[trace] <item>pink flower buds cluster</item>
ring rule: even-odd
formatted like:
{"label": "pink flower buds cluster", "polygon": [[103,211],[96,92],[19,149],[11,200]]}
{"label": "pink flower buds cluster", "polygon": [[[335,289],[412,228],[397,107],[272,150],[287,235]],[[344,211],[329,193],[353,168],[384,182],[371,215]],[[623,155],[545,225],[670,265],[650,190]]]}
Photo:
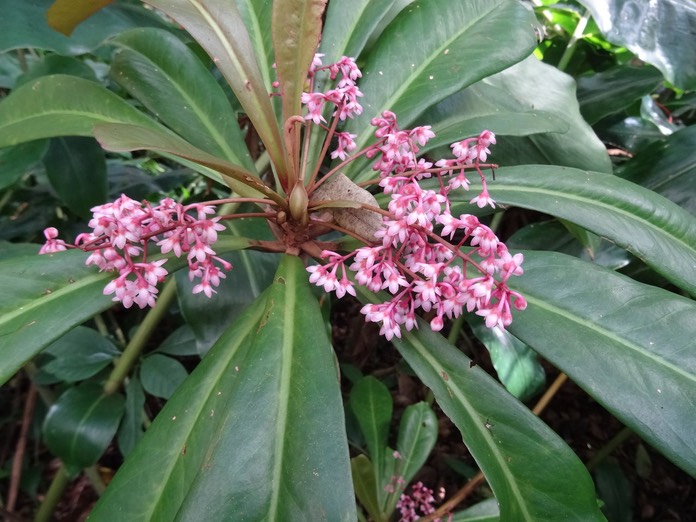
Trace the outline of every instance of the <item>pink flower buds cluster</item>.
{"label": "pink flower buds cluster", "polygon": [[[348,270],[355,272],[355,281],[375,292],[386,290],[393,296],[387,302],[366,305],[361,309],[368,321],[381,323],[380,333],[388,339],[401,336],[401,328],[412,329],[417,326],[416,313],[418,309],[431,314],[430,327],[437,332],[444,327],[444,318],[458,317],[465,310],[483,316],[487,326],[504,328],[512,322],[511,307],[521,310],[527,306],[524,298],[508,288],[506,281],[513,275],[522,275],[522,254],[511,255],[492,230],[470,214],[452,215],[449,192],[461,188],[468,191],[467,170],[475,170],[481,179],[483,190],[469,202],[481,208],[496,205],[488,192],[485,178],[481,170],[490,153],[489,146],[496,143],[495,134],[484,130],[478,137],[462,140],[451,145],[454,158],[430,162],[418,157],[420,148],[435,136],[429,125],[408,130],[400,129],[394,113],[386,111],[371,121],[375,129],[376,143],[366,151],[366,157],[375,159],[373,168],[381,178],[379,184],[391,198],[389,205],[390,216],[384,218],[383,228],[374,235],[379,244],[366,246],[346,255],[330,251],[321,252],[327,264],[308,267],[311,282],[340,296],[356,294]],[[437,177],[439,190],[422,189],[419,180]],[[344,149],[339,135],[339,150],[334,157],[344,158]],[[307,119],[312,119],[313,106],[309,105]],[[334,115],[342,113],[339,105]],[[352,262],[347,269],[346,264],[352,257]]]}
{"label": "pink flower buds cluster", "polygon": [[178,257],[186,253],[190,280],[200,279],[193,289],[193,293],[203,293],[210,297],[225,275],[221,269],[231,270],[231,264],[216,256],[211,246],[217,239],[217,232],[226,228],[218,222],[220,218],[208,218],[216,212],[213,206],[201,204],[182,205],[169,198],[162,199],[159,205],[153,206],[146,202],[140,203],[123,195],[115,201],[92,208],[93,216],[89,223],[92,232],[79,235],[73,245],[67,245],[61,240],[56,239],[58,232],[52,227],[43,231],[47,241],[40,251],[41,254],[58,252],[71,246],[92,252],[86,261],[86,265],[95,265],[102,271],[117,271],[119,275],[104,288],[104,295],[114,295],[113,300],[122,302],[127,309],[135,304],[142,308],[154,305],[158,291],[157,284],[163,281],[168,272],[163,266],[167,259],[147,261],[149,242],[155,242],[162,254],[172,252]]}
{"label": "pink flower buds cluster", "polygon": [[[434,504],[436,500],[431,489],[423,485],[422,482],[417,482],[412,486],[410,495],[406,493],[402,494],[396,506],[400,513],[399,522],[414,522],[418,520],[423,516],[429,515],[435,512]],[[434,519],[439,522],[440,518]]]}

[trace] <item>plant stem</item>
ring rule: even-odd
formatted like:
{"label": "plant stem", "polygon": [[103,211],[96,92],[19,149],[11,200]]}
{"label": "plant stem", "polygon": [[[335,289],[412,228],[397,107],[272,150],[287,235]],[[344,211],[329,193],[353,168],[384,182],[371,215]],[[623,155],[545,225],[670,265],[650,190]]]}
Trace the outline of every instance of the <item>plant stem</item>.
{"label": "plant stem", "polygon": [[591,471],[634,433],[629,427],[625,427],[618,433],[604,446],[590,459],[586,465],[587,469]]}
{"label": "plant stem", "polygon": [[83,470],[85,475],[89,480],[92,487],[99,497],[105,492],[106,486],[103,481],[98,471],[96,466],[91,466]]}
{"label": "plant stem", "polygon": [[57,504],[66,488],[70,484],[70,479],[66,472],[63,464],[59,467],[40,506],[34,518],[34,522],[49,522]]}
{"label": "plant stem", "polygon": [[558,63],[557,68],[562,71],[565,71],[576,49],[576,42],[581,39],[590,17],[591,16],[589,10],[586,10],[576,26],[574,31],[569,40],[565,50]]}
{"label": "plant stem", "polygon": [[482,472],[479,471],[456,493],[446,502],[439,507],[435,512],[421,519],[424,522],[431,522],[437,518],[446,519],[447,515],[453,511],[455,507],[459,504],[481,484],[484,482],[485,478]]}
{"label": "plant stem", "polygon": [[544,394],[539,400],[535,406],[532,411],[536,415],[540,415],[563,384],[568,380],[568,376],[564,373],[561,373],[547,390]]}
{"label": "plant stem", "polygon": [[117,361],[113,369],[104,386],[104,394],[109,395],[115,393],[120,387],[132,368],[153,332],[158,323],[162,320],[176,294],[176,284],[174,278],[170,278],[164,286],[162,291],[158,298],[157,305],[148,312],[137,330],[135,334],[126,347],[122,355]]}
{"label": "plant stem", "polygon": [[464,314],[458,316],[452,324],[449,334],[447,339],[450,344],[455,344],[459,336],[464,320]]}

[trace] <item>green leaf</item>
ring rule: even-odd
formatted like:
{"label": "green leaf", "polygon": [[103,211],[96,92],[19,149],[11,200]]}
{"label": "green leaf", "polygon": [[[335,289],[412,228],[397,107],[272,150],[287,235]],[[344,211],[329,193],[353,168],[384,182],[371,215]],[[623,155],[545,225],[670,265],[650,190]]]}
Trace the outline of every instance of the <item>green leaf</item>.
{"label": "green leaf", "polygon": [[695,416],[696,356],[691,348],[696,334],[696,303],[661,289],[635,282],[604,268],[560,254],[528,251],[525,255],[524,276],[510,279],[509,286],[524,295],[529,304],[526,310],[516,314],[509,330],[562,371],[622,421],[676,464],[692,474],[696,474],[696,452],[691,419]]}
{"label": "green leaf", "polygon": [[0,102],[0,148],[42,138],[73,135],[80,136],[91,136],[93,126],[97,123],[128,123],[154,129],[161,128],[157,123],[108,90],[94,82],[80,78],[63,75],[53,75],[39,78],[18,88]]}
{"label": "green leaf", "polygon": [[472,328],[474,334],[484,345],[490,354],[491,360],[500,381],[510,393],[522,401],[528,400],[540,391],[545,383],[545,373],[535,353],[531,349],[508,332],[497,327],[487,328],[480,317],[467,314],[466,318]]}
{"label": "green leaf", "polygon": [[408,484],[415,475],[425,463],[436,442],[438,434],[438,419],[430,406],[423,401],[406,408],[401,419],[396,447],[401,457],[396,461],[396,466],[404,480],[404,484]]}
{"label": "green leaf", "polygon": [[284,256],[273,284],[228,330],[169,401],[119,471],[91,514],[93,520],[111,520],[115,512],[129,521],[186,519],[191,520],[308,520],[321,519],[353,521],[356,517],[341,399],[334,358],[316,299],[312,295],[303,264],[298,258]]}
{"label": "green leaf", "polygon": [[[574,103],[574,93],[571,78],[531,57],[452,95],[426,110],[417,120],[417,125],[431,125],[436,135],[422,148],[423,152],[442,146],[447,146],[441,153],[450,155],[449,145],[466,137],[478,135],[482,130],[488,129],[500,136],[523,136],[547,132],[566,133],[570,129],[568,105]],[[574,126],[587,126],[578,116],[573,121]],[[542,87],[545,94],[541,99],[537,94]],[[562,101],[563,113],[558,106]],[[590,136],[596,140],[594,134],[590,132]]]}
{"label": "green leaf", "polygon": [[615,175],[654,191],[666,197],[696,216],[696,158],[693,153],[696,148],[696,126],[690,126],[669,136],[664,140],[647,146],[642,149],[629,161],[617,168]]}
{"label": "green leaf", "polygon": [[279,196],[258,179],[256,175],[240,166],[229,163],[193,146],[178,136],[165,129],[155,129],[126,124],[102,124],[94,127],[93,131],[96,138],[105,149],[118,152],[138,150],[152,150],[164,155],[169,155],[191,161],[210,168],[225,176],[225,181],[240,195],[251,197],[265,196],[278,200]]}
{"label": "green leaf", "polygon": [[173,358],[159,354],[154,354],[145,358],[141,364],[139,373],[141,382],[145,391],[150,394],[160,398],[169,399],[179,386],[187,377],[188,373],[182,364]]}
{"label": "green leaf", "polygon": [[500,512],[498,504],[495,498],[489,498],[462,511],[454,513],[450,522],[499,522],[500,518],[499,516]]}
{"label": "green leaf", "polygon": [[252,43],[254,47],[261,74],[263,78],[263,82],[270,93],[272,86],[272,82],[276,80],[276,75],[273,66],[275,60],[272,39],[271,25],[269,21],[272,17],[273,0],[236,0],[237,7],[247,29]]}
{"label": "green leaf", "polygon": [[18,77],[15,88],[44,76],[59,74],[63,74],[78,77],[96,82],[97,78],[93,69],[83,61],[73,57],[57,55],[46,55],[38,62],[32,65],[27,72]]}
{"label": "green leaf", "polygon": [[[102,290],[112,276],[108,273],[99,273],[85,266],[86,253],[72,251],[51,255],[19,255],[6,258],[0,257],[0,287],[4,289],[0,294],[0,353],[3,363],[0,367],[0,384],[5,382],[27,361],[49,344],[82,322],[112,305],[110,298],[102,294]],[[15,246],[4,244],[2,250],[12,250]]]}
{"label": "green leaf", "polygon": [[351,460],[351,472],[356,495],[362,506],[368,513],[372,519],[377,521],[381,519],[381,514],[380,503],[378,497],[378,488],[375,476],[373,464],[366,455],[361,454]]}
{"label": "green leaf", "polygon": [[79,137],[52,138],[44,160],[46,173],[54,190],[69,209],[84,219],[89,219],[92,215],[91,208],[102,204],[108,199],[106,159],[103,150],[93,138]]}
{"label": "green leaf", "polygon": [[[255,300],[272,282],[274,274],[278,266],[279,256],[272,254],[249,250],[241,250],[224,256],[225,260],[232,263],[233,268],[222,282],[218,293],[209,299],[199,294],[192,294],[193,283],[188,279],[188,274],[183,271],[176,274],[178,302],[184,317],[195,335],[194,348],[199,355],[204,355],[228,327],[231,321],[235,320],[249,304]],[[262,240],[269,233],[267,225],[262,220],[252,218],[230,221],[227,225],[235,236],[253,237]]]}
{"label": "green leaf", "polygon": [[350,395],[350,405],[367,443],[370,459],[374,465],[375,482],[377,486],[377,497],[381,499],[385,496],[383,488],[386,484],[385,468],[388,436],[393,406],[392,396],[386,386],[377,379],[371,376],[366,376],[359,380],[353,388]]}
{"label": "green leaf", "polygon": [[137,443],[143,435],[143,422],[145,399],[145,395],[139,380],[134,376],[130,376],[125,386],[125,394],[126,394],[124,415],[118,431],[118,443],[119,449],[123,455],[127,457],[132,451]]}
{"label": "green leaf", "polygon": [[662,73],[653,67],[637,67],[627,64],[588,76],[578,77],[578,99],[581,111],[586,120],[591,124],[598,122],[602,118],[620,111],[628,107],[643,96],[651,93],[662,81]]}
{"label": "green leaf", "polygon": [[693,58],[696,54],[696,42],[693,36],[693,28],[696,24],[696,8],[691,0],[662,0],[658,2],[636,2],[632,0],[579,0],[589,9],[601,30],[609,41],[626,47],[644,61],[659,68],[668,80],[683,89],[690,90],[696,88],[696,62]]}
{"label": "green leaf", "polygon": [[80,386],[68,389],[50,408],[43,425],[44,440],[51,452],[63,460],[69,473],[74,475],[84,468],[95,464],[108,446],[115,434],[123,412],[124,402],[123,396],[116,394],[107,396],[103,394],[100,386],[94,383],[85,383]]}
{"label": "green leaf", "polygon": [[283,144],[269,97],[269,86],[265,85],[257,62],[253,44],[235,3],[224,0],[147,0],[146,3],[161,10],[183,26],[211,57],[231,87],[264,144],[278,172],[286,172],[283,151]]}
{"label": "green leaf", "polygon": [[326,15],[320,50],[325,54],[324,63],[335,63],[343,56],[358,57],[364,48],[374,31],[380,26],[380,22],[388,15],[395,4],[395,0],[355,0],[351,2],[329,2]]}
{"label": "green leaf", "polygon": [[665,136],[654,123],[645,119],[637,117],[628,117],[621,121],[607,127],[598,130],[603,139],[610,143],[614,143],[632,152],[635,152],[652,143],[663,140]]}
{"label": "green leaf", "polygon": [[143,27],[123,33],[111,40],[119,49],[113,58],[110,76],[142,103],[164,123],[195,146],[213,155],[219,156],[254,173],[254,166],[231,107],[221,87],[195,54],[178,38],[166,31]]}
{"label": "green leaf", "polygon": [[95,49],[105,40],[113,35],[134,27],[145,26],[165,27],[166,24],[161,17],[137,4],[118,3],[100,11],[80,25],[69,38],[49,27],[46,18],[46,12],[53,0],[23,0],[19,2],[12,0],[0,0],[0,11],[3,15],[0,19],[0,53],[19,48],[35,48],[48,50],[65,55],[79,55],[87,53]]}
{"label": "green leaf", "polygon": [[0,190],[13,185],[39,163],[43,157],[46,151],[48,143],[43,140],[37,140],[10,147],[0,149]]}
{"label": "green leaf", "polygon": [[[177,356],[185,356],[198,355],[199,353],[196,347],[196,339],[192,328],[189,324],[185,324],[175,330],[162,342],[156,351],[165,354]],[[179,290],[177,287],[177,295],[179,295]]]}
{"label": "green leaf", "polygon": [[[659,273],[690,293],[696,296],[696,276],[694,271],[696,255],[696,218],[668,200],[653,192],[615,176],[561,167],[532,165],[497,169],[495,182],[491,181],[488,186],[491,195],[498,203],[536,210],[570,221],[612,241],[635,255]],[[473,194],[462,192],[450,196],[451,200],[468,201]],[[452,212],[467,212],[472,205],[454,204]],[[480,182],[472,182],[471,193],[480,192]]]}
{"label": "green leaf", "polygon": [[[612,166],[605,147],[581,116],[575,93],[575,82],[571,77],[532,56],[493,76],[484,79],[452,97],[443,101],[444,107],[436,106],[417,120],[420,125],[433,124],[436,133],[445,133],[426,145],[425,150],[461,139],[488,129],[500,134],[497,145],[492,148],[491,160],[502,165],[535,164],[555,164],[610,173]],[[462,129],[446,127],[440,131],[440,121],[444,118],[455,121],[462,120]],[[434,153],[447,157],[451,155],[449,147],[441,147]],[[530,120],[533,120],[527,132],[522,126]],[[558,125],[558,120],[565,122],[565,128]]]}
{"label": "green leaf", "polygon": [[620,465],[612,460],[600,463],[595,472],[598,494],[604,504],[602,510],[612,522],[630,522],[635,520],[631,509],[634,503],[633,494],[633,486],[622,470]]}
{"label": "green leaf", "polygon": [[592,481],[580,460],[558,436],[481,369],[440,335],[431,330],[426,322],[419,320],[420,330],[406,333],[394,343],[406,361],[426,385],[432,390],[439,405],[461,432],[465,443],[481,468],[494,492],[500,505],[501,520],[527,521],[588,520],[604,520],[597,507]]}
{"label": "green leaf", "polygon": [[61,337],[45,349],[43,353],[53,358],[46,363],[41,365],[41,369],[66,382],[74,382],[86,379],[93,376],[113,362],[116,357],[120,356],[119,350],[107,339],[95,330],[82,326],[78,326]]}
{"label": "green leaf", "polygon": [[408,7],[389,25],[373,48],[364,67],[360,88],[365,96],[361,102],[364,107],[364,116],[350,121],[345,130],[357,134],[356,142],[359,150],[371,139],[373,130],[369,123],[371,118],[389,109],[397,115],[401,127],[406,128],[427,108],[459,90],[489,75],[496,73],[521,60],[531,52],[537,42],[532,29],[535,23],[534,14],[515,0],[475,0],[454,3],[449,0],[416,1]]}
{"label": "green leaf", "polygon": [[623,249],[606,240],[602,240],[591,256],[587,249],[583,247],[577,239],[570,234],[565,226],[557,220],[532,223],[520,229],[505,241],[510,250],[518,250],[522,249],[533,250],[554,251],[574,256],[587,261],[596,263],[607,268],[618,270],[628,265],[635,258]]}

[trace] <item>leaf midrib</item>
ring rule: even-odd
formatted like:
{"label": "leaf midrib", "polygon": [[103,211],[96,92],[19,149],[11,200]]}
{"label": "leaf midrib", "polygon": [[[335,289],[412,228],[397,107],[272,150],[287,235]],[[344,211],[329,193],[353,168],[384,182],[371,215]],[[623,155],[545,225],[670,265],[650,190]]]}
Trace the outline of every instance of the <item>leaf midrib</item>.
{"label": "leaf midrib", "polygon": [[[518,487],[518,483],[506,464],[506,460],[494,442],[491,434],[485,427],[476,422],[472,422],[479,434],[486,442],[491,454],[493,455],[499,467],[506,479],[506,482],[517,502],[526,520],[533,522],[534,520],[527,507],[524,496]],[[423,358],[440,374],[447,371],[436,358],[432,357],[429,351],[413,333],[407,332],[405,336]],[[454,380],[450,380],[446,386],[452,392],[459,402],[465,409],[469,417],[474,421],[478,417],[478,413],[471,406],[468,401],[464,392],[459,388]]]}
{"label": "leaf midrib", "polygon": [[[640,223],[656,232],[659,236],[669,238],[679,243],[691,251],[696,259],[696,248],[684,239],[675,235],[667,233],[664,229],[646,219],[642,218],[631,212],[599,200],[558,191],[554,191],[538,187],[526,187],[518,186],[504,185],[499,188],[515,193],[538,194],[540,193],[562,199],[565,199],[605,209],[620,215],[626,218],[630,221]],[[503,197],[500,203],[509,203],[517,206],[531,208],[537,208],[530,205],[522,205],[516,202],[505,202]],[[635,205],[628,204],[635,209]],[[642,211],[641,207],[636,209]],[[624,201],[620,203],[628,203]]]}
{"label": "leaf midrib", "polygon": [[164,68],[160,67],[146,55],[127,45],[119,44],[124,48],[140,56],[150,64],[162,74],[189,105],[203,126],[226,157],[231,163],[241,164],[240,160],[224,138],[210,119],[205,117],[208,111],[203,110],[197,100],[189,95],[187,90],[168,73]]}
{"label": "leaf midrib", "polygon": [[[394,90],[392,95],[386,99],[378,113],[379,115],[384,110],[389,108],[395,105],[395,101],[402,97],[408,89],[442,53],[446,49],[455,41],[460,38],[469,31],[469,29],[496,9],[501,2],[490,2],[485,5],[490,8],[482,13],[474,20],[469,21],[467,25],[462,26],[461,30],[456,32],[432,52],[429,59],[425,60],[418,66],[411,69],[412,73],[405,78],[398,88]],[[358,143],[358,150],[362,149],[372,132],[372,128],[368,125],[355,142]]]}

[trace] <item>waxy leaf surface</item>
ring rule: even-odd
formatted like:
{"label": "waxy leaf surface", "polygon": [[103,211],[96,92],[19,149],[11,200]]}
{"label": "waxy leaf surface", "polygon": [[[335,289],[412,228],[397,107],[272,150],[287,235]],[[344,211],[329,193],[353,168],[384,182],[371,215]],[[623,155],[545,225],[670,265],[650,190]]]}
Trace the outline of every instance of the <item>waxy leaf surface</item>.
{"label": "waxy leaf surface", "polygon": [[[496,172],[496,181],[489,180],[488,188],[492,196],[499,204],[517,206],[539,211],[570,221],[612,241],[635,255],[659,273],[691,294],[696,296],[696,217],[656,193],[612,175],[554,166],[529,165],[525,166],[500,168]],[[451,193],[450,198],[467,201],[480,190],[480,181],[472,182],[470,192]],[[454,205],[454,212],[470,212],[471,205]]]}
{"label": "waxy leaf surface", "polygon": [[433,392],[440,407],[461,431],[464,441],[484,473],[500,505],[501,520],[527,521],[532,522],[566,520],[588,521],[593,520],[604,520],[597,506],[592,480],[581,462],[565,442],[479,367],[421,320],[418,331],[404,333],[402,340],[396,339],[395,345],[413,370]]}
{"label": "waxy leaf surface", "polygon": [[525,275],[509,280],[510,287],[524,295],[528,302],[528,309],[515,314],[510,331],[567,374],[588,393],[648,442],[689,473],[696,474],[696,439],[692,421],[696,413],[696,353],[693,349],[693,340],[696,336],[696,305],[693,301],[658,288],[642,284],[604,268],[561,254],[541,252],[526,252],[524,264]]}
{"label": "waxy leaf surface", "polygon": [[308,285],[306,272],[299,258],[285,256],[270,288],[234,323],[171,398],[114,479],[91,515],[93,520],[111,520],[115,517],[135,521],[184,519],[193,520],[293,520],[324,519],[352,521],[356,519],[342,404],[334,358],[318,304]]}

